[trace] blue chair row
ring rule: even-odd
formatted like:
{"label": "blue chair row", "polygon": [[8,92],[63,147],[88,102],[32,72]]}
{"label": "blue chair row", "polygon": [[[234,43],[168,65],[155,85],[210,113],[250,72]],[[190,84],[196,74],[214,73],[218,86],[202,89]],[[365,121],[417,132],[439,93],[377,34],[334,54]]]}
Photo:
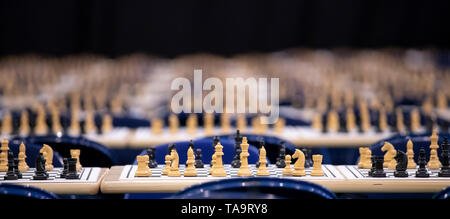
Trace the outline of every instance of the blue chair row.
{"label": "blue chair row", "polygon": [[171,196],[172,199],[288,199],[332,199],[336,198],[335,194],[331,192],[327,189],[319,185],[305,181],[268,177],[253,177],[251,178],[240,178],[226,179],[218,181],[214,181],[192,186]]}
{"label": "blue chair row", "polygon": [[1,185],[0,183],[0,199],[4,200],[9,199],[7,200],[14,199],[58,199],[58,196],[53,193],[35,187],[29,186],[19,185],[6,183],[2,183]]}
{"label": "blue chair row", "polygon": [[[335,199],[336,195],[320,185],[304,181],[288,179],[264,177],[258,177],[256,178],[242,178],[226,179],[218,181],[214,181],[192,186],[170,196],[171,199],[276,199]],[[53,193],[37,188],[30,186],[19,185],[6,183],[0,184],[0,199],[58,199],[59,197]],[[448,187],[432,196],[433,199],[450,199],[450,187]],[[126,195],[125,198],[149,198],[138,194],[131,197]],[[377,198],[383,198],[382,195]]]}

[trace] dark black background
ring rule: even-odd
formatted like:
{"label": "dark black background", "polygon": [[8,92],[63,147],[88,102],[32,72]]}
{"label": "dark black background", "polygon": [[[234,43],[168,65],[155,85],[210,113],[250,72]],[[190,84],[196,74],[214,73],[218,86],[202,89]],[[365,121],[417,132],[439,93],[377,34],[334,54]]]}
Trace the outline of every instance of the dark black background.
{"label": "dark black background", "polygon": [[47,55],[60,55],[84,53],[95,53],[112,57],[137,52],[143,52],[161,56],[172,57],[187,53],[206,52],[228,55],[244,52],[258,52],[273,51],[293,47],[329,48],[342,47],[370,48],[387,47],[407,47],[448,49],[450,45],[450,12],[449,1],[418,1],[402,0],[378,1],[322,0],[280,1],[208,0],[200,1],[188,0],[182,1],[162,0],[158,1],[112,0],[107,1],[93,0],[72,0],[36,1],[2,0],[0,4],[0,56],[16,54],[37,53]]}

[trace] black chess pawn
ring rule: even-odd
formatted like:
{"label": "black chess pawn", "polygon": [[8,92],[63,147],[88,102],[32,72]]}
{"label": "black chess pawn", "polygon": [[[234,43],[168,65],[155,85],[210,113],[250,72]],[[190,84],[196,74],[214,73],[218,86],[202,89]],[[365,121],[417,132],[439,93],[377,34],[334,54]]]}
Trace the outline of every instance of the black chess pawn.
{"label": "black chess pawn", "polygon": [[372,174],[375,170],[375,164],[376,160],[375,162],[375,156],[372,155],[371,158],[371,164],[372,164],[371,168],[368,172],[368,175],[371,176],[372,176]]}
{"label": "black chess pawn", "polygon": [[450,166],[449,161],[450,157],[449,156],[449,145],[448,140],[445,136],[443,143],[441,145],[441,160],[442,166],[438,174],[439,177],[450,177]]}
{"label": "black chess pawn", "polygon": [[239,146],[241,142],[242,144],[242,137],[240,135],[240,131],[238,130],[237,129],[235,139],[235,143],[239,143]]}
{"label": "black chess pawn", "polygon": [[157,166],[158,165],[156,160],[155,159],[155,150],[154,148],[151,148],[147,149],[147,154],[149,157],[149,165],[148,163],[149,168],[156,168]]}
{"label": "black chess pawn", "polygon": [[386,177],[386,173],[384,171],[383,167],[384,157],[382,156],[377,156],[374,158],[375,164],[375,168],[373,172],[372,173],[372,177]]}
{"label": "black chess pawn", "polygon": [[239,130],[237,130],[235,140],[235,154],[231,163],[231,166],[234,168],[240,168],[241,163],[240,162],[240,157],[241,149],[240,145],[242,142],[242,138],[241,138]]}
{"label": "black chess pawn", "polygon": [[279,168],[285,168],[286,166],[285,158],[286,154],[286,149],[283,147],[281,147],[279,151],[279,157],[277,158],[276,165]]}
{"label": "black chess pawn", "polygon": [[395,159],[397,163],[395,173],[394,171],[394,176],[397,177],[408,177],[407,167],[408,159],[406,154],[402,151],[398,150],[395,157],[393,158]]}
{"label": "black chess pawn", "polygon": [[16,174],[14,164],[14,159],[13,155],[11,158],[10,153],[12,153],[13,152],[9,152],[8,155],[8,170],[5,176],[4,175],[4,180],[17,180],[18,178],[18,176]]}
{"label": "black chess pawn", "polygon": [[419,168],[418,169],[416,172],[416,177],[425,178],[430,176],[430,175],[426,167],[427,164],[426,159],[425,151],[422,147],[419,152],[418,163]]}
{"label": "black chess pawn", "polygon": [[20,173],[18,166],[19,168],[19,160],[18,158],[14,158],[14,171],[15,173],[18,177],[20,180],[22,177],[21,171]]}
{"label": "black chess pawn", "polygon": [[305,163],[304,167],[307,168],[309,168],[313,166],[312,154],[312,150],[309,148],[303,148],[301,149],[305,156]]}
{"label": "black chess pawn", "polygon": [[[213,141],[213,145],[212,146],[214,152],[215,150],[215,146],[220,142],[220,138],[218,136],[214,136]],[[212,161],[211,159],[210,165],[212,168],[213,164]]]}
{"label": "black chess pawn", "polygon": [[76,167],[77,159],[75,158],[69,158],[68,161],[68,170],[67,174],[65,178],[68,179],[79,179],[79,176],[77,172]]}
{"label": "black chess pawn", "polygon": [[202,149],[198,148],[195,151],[195,167],[198,168],[204,168],[204,165],[202,161]]}
{"label": "black chess pawn", "polygon": [[37,156],[36,161],[36,167],[35,173],[33,177],[33,180],[47,180],[49,176],[46,171],[45,168],[45,158],[44,158],[42,153],[41,153]]}
{"label": "black chess pawn", "polygon": [[68,160],[69,159],[65,158],[63,160],[63,170],[61,174],[60,173],[60,178],[65,178],[67,176],[68,170]]}
{"label": "black chess pawn", "polygon": [[235,151],[235,154],[231,163],[231,166],[234,168],[240,168],[241,164],[240,160],[241,148],[237,148]]}

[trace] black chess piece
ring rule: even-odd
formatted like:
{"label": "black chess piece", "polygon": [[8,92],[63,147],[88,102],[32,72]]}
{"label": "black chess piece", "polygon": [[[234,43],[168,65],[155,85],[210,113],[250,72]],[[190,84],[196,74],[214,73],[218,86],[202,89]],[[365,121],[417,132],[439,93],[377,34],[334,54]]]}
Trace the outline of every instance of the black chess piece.
{"label": "black chess piece", "polygon": [[438,177],[450,177],[450,173],[449,154],[449,145],[447,137],[445,137],[443,142],[440,147],[441,147],[441,160],[442,166],[438,174]]}
{"label": "black chess piece", "polygon": [[75,158],[69,158],[67,162],[68,162],[68,170],[67,174],[65,178],[68,179],[79,179],[79,176],[77,172],[76,167],[77,159]]}
{"label": "black chess piece", "polygon": [[63,160],[63,170],[61,174],[60,173],[60,178],[65,178],[67,176],[68,170],[68,160],[69,159],[65,158]]}
{"label": "black chess piece", "polygon": [[[261,148],[265,145],[263,140],[261,139],[259,142],[259,148]],[[258,169],[260,165],[259,158],[255,165]],[[266,163],[266,167],[268,167],[268,163]]]}
{"label": "black chess piece", "polygon": [[416,173],[415,177],[425,178],[430,176],[430,175],[426,167],[427,163],[426,160],[426,156],[425,151],[422,147],[419,152],[418,163],[419,167]]}
{"label": "black chess piece", "polygon": [[375,156],[374,160],[375,162],[375,168],[373,172],[372,173],[372,177],[386,177],[386,173],[384,171],[383,167],[384,157],[382,156]]}
{"label": "black chess piece", "polygon": [[231,166],[234,168],[240,168],[241,163],[240,162],[240,155],[241,151],[240,144],[242,143],[242,139],[240,135],[240,131],[238,130],[237,129],[235,140],[235,154],[231,163]]}
{"label": "black chess piece", "polygon": [[147,154],[149,157],[149,165],[148,163],[149,168],[156,168],[157,166],[158,165],[156,160],[155,159],[155,150],[154,148],[151,148],[147,149]]}
{"label": "black chess piece", "polygon": [[195,167],[198,168],[204,168],[204,165],[202,161],[202,149],[198,148],[195,151]]}
{"label": "black chess piece", "polygon": [[22,178],[22,175],[20,171],[19,170],[19,160],[18,158],[14,158],[14,170],[15,174],[19,177],[17,178],[20,179]]}
{"label": "black chess piece", "polygon": [[18,178],[18,177],[15,170],[14,157],[12,152],[10,150],[8,153],[8,170],[5,176],[4,177],[5,180],[17,180]]}
{"label": "black chess piece", "polygon": [[36,161],[36,167],[35,173],[33,177],[33,180],[47,180],[49,176],[46,171],[45,168],[45,158],[44,158],[42,153],[41,153],[37,156]]}
{"label": "black chess piece", "polygon": [[395,173],[394,171],[394,176],[397,177],[408,177],[407,167],[408,159],[406,153],[402,152],[404,151],[397,150],[396,156],[393,158],[395,159],[397,163]]}
{"label": "black chess piece", "polygon": [[[215,146],[220,142],[220,138],[218,136],[214,136],[213,141],[213,145],[212,146],[214,152],[215,150]],[[210,165],[212,168],[213,164],[212,161],[211,159]]]}
{"label": "black chess piece", "polygon": [[305,156],[305,168],[309,168],[313,166],[312,154],[312,150],[309,148],[303,148],[301,149]]}
{"label": "black chess piece", "polygon": [[285,168],[286,166],[285,158],[286,154],[286,150],[282,142],[281,145],[279,152],[279,157],[277,158],[276,165],[279,168]]}
{"label": "black chess piece", "polygon": [[371,156],[371,164],[372,164],[371,168],[368,172],[368,175],[371,176],[372,176],[372,174],[375,170],[375,164],[376,160],[375,162],[375,156]]}

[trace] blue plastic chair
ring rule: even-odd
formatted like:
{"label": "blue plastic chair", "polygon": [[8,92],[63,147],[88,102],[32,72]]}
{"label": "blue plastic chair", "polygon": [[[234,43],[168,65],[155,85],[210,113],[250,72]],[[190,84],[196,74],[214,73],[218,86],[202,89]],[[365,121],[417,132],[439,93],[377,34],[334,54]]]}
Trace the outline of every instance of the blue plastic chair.
{"label": "blue plastic chair", "polygon": [[[42,143],[41,145],[34,144],[30,142],[24,141],[24,143],[26,147],[26,161],[29,167],[35,167],[35,163],[37,155],[39,154],[42,147]],[[10,151],[12,151],[15,157],[17,157],[19,152],[19,148],[22,141],[18,139],[14,139],[10,141],[9,140],[9,145]],[[62,167],[63,165],[63,159],[61,155],[56,151],[54,151],[53,156],[53,165],[56,167]]]}
{"label": "blue plastic chair", "polygon": [[202,184],[192,186],[171,196],[172,199],[221,199],[225,198],[230,199],[269,199],[273,198],[296,199],[335,199],[336,195],[325,188],[319,185],[305,181],[290,179],[266,177],[249,177],[245,178],[239,178],[227,179],[216,181],[207,182]]}
{"label": "blue plastic chair", "polygon": [[42,189],[30,186],[19,185],[15,184],[3,183],[1,184],[0,185],[0,199],[58,199],[58,196],[53,193],[46,191]]}
{"label": "blue plastic chair", "polygon": [[[212,158],[214,152],[213,143],[213,138],[208,138],[199,139],[194,141],[193,142],[195,150],[198,148],[202,149],[202,160],[205,164],[209,164]],[[220,142],[223,147],[224,156],[222,158],[224,163],[227,164],[231,163],[235,154],[234,144],[234,140],[224,139],[220,138]],[[184,164],[187,159],[187,151],[189,147],[189,141],[184,141],[180,142],[175,142],[177,153],[178,151],[180,164]],[[155,158],[158,164],[165,164],[165,157],[167,154],[169,144],[162,144],[164,145],[155,146]],[[258,149],[254,146],[250,144],[249,149],[250,156],[248,158],[249,164],[254,164],[258,161],[259,157],[259,153]],[[140,155],[146,155],[148,151],[145,150],[140,153]],[[137,164],[136,159],[133,164]]]}
{"label": "blue plastic chair", "polygon": [[110,167],[116,164],[116,159],[109,150],[109,149],[102,145],[96,142],[91,141],[82,137],[75,137],[65,136],[59,137],[55,135],[49,135],[45,136],[32,136],[24,138],[17,137],[14,140],[30,142],[36,145],[48,144],[53,150],[57,152],[64,157],[70,157],[70,149],[81,149],[80,161],[83,166],[90,167]]}
{"label": "blue plastic chair", "polygon": [[444,189],[433,196],[433,199],[450,199],[450,187],[448,187]]}

